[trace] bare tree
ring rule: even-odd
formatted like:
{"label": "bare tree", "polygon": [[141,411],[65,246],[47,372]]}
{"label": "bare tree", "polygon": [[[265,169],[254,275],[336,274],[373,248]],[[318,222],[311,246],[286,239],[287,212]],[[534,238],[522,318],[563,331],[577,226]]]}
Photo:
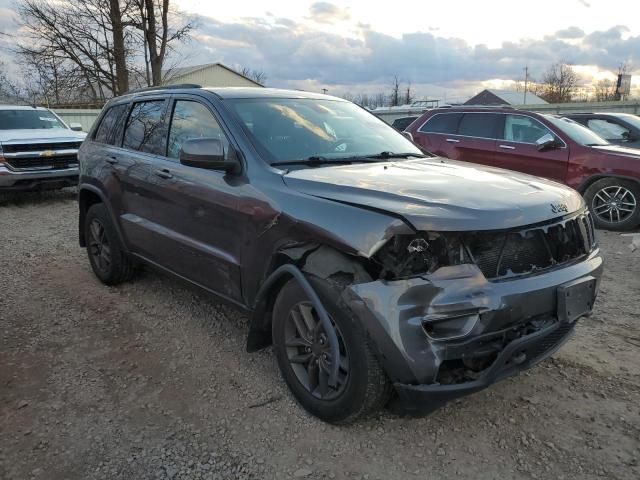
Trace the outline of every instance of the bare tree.
{"label": "bare tree", "polygon": [[610,80],[604,79],[597,82],[594,87],[594,95],[596,101],[610,101],[615,100],[616,96],[616,84]]}
{"label": "bare tree", "polygon": [[405,93],[404,102],[407,105],[411,104],[413,100],[413,96],[411,90],[411,82],[408,82]]}
{"label": "bare tree", "polygon": [[137,8],[129,18],[129,23],[141,31],[145,66],[145,73],[148,85],[161,85],[163,80],[163,67],[174,43],[186,40],[194,26],[193,22],[185,21],[183,16],[172,7],[169,0],[134,0]]}
{"label": "bare tree", "polygon": [[392,82],[392,91],[390,96],[391,106],[398,106],[400,102],[400,83],[399,79],[397,75],[394,75]]}
{"label": "bare tree", "polygon": [[251,69],[247,67],[241,67],[240,73],[244,76],[249,78],[262,85],[265,85],[266,81],[268,77],[264,71],[260,70]]}
{"label": "bare tree", "polygon": [[567,64],[560,63],[552,65],[543,77],[542,84],[543,91],[541,95],[548,103],[563,103],[571,101],[572,97],[575,92],[577,84],[577,76],[572,67]]}

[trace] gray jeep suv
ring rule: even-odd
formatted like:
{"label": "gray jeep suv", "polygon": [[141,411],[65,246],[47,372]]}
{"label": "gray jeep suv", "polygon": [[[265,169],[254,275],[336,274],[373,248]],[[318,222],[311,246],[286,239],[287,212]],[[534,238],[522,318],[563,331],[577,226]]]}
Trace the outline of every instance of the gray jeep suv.
{"label": "gray jeep suv", "polygon": [[303,92],[260,88],[202,88],[186,85],[136,92],[110,100],[80,150],[79,236],[96,276],[109,286],[129,279],[141,262],[187,281],[244,310],[250,318],[247,347],[250,352],[272,345],[284,380],[301,406],[327,422],[346,423],[388,405],[397,412],[426,414],[451,399],[477,391],[549,357],[570,336],[579,318],[591,313],[603,265],[590,215],[579,193],[558,183],[528,175],[424,155],[412,142],[366,110],[339,98]]}

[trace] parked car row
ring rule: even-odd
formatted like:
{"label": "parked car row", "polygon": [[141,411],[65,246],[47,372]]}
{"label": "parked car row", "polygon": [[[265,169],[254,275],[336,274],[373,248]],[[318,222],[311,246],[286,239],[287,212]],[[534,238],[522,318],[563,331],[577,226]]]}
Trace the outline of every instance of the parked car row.
{"label": "parked car row", "polygon": [[[428,151],[443,157],[518,171],[554,180],[570,186],[584,195],[598,227],[616,230],[627,230],[637,227],[640,222],[640,151],[625,145],[634,143],[636,133],[632,128],[638,117],[618,115],[615,121],[625,121],[628,129],[618,145],[610,143],[577,121],[557,115],[543,114],[504,108],[456,107],[430,110],[411,123],[407,130],[415,142]],[[585,115],[575,117],[590,125],[598,118]]]}

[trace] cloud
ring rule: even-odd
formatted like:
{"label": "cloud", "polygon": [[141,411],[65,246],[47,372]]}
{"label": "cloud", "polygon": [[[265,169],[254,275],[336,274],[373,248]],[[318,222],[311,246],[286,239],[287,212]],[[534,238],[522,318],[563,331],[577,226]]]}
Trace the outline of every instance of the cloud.
{"label": "cloud", "polygon": [[585,36],[585,32],[581,29],[575,26],[573,26],[556,32],[555,37],[562,39],[576,39],[581,38]]}
{"label": "cloud", "polygon": [[596,65],[603,69],[615,70],[623,62],[640,63],[640,36],[630,36],[626,27],[620,26],[587,34],[577,27],[571,27],[540,39],[528,39],[515,42],[503,42],[499,48],[489,48],[484,45],[472,45],[462,39],[438,37],[437,32],[419,32],[405,34],[398,38],[373,30],[370,26],[359,24],[357,36],[347,37],[334,33],[314,29],[312,25],[291,21],[224,23],[208,18],[200,18],[198,31],[212,42],[203,41],[205,49],[198,48],[197,63],[220,61],[233,65],[242,65],[263,70],[268,74],[270,86],[292,86],[311,81],[324,85],[353,86],[354,90],[369,85],[389,84],[394,75],[413,84],[433,85],[448,88],[455,82],[466,85],[491,79],[514,80],[522,77],[522,69],[526,63],[533,77],[540,77],[552,63],[564,62],[580,65]]}
{"label": "cloud", "polygon": [[309,18],[319,23],[333,23],[350,19],[349,10],[341,8],[331,3],[325,2],[316,2],[311,5],[309,10],[310,14]]}

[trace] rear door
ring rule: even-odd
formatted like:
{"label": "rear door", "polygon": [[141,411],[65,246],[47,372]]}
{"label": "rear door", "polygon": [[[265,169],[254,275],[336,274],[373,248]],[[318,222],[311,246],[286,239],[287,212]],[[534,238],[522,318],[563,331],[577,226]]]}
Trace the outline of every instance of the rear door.
{"label": "rear door", "polygon": [[148,98],[143,101],[137,101],[132,104],[125,122],[121,148],[114,152],[109,161],[118,180],[119,190],[116,195],[120,197],[120,209],[119,216],[124,234],[131,250],[152,260],[157,257],[156,228],[152,221],[153,213],[154,184],[151,175],[151,166],[153,159],[163,153],[166,135],[166,124],[165,115],[169,101],[164,98]]}
{"label": "rear door", "polygon": [[231,147],[227,136],[210,105],[199,97],[190,95],[177,95],[171,100],[168,139],[164,155],[153,157],[152,174],[154,185],[154,205],[153,220],[159,227],[157,248],[159,252],[157,263],[175,273],[233,300],[241,300],[240,275],[240,254],[243,242],[244,225],[238,211],[246,183],[238,175],[228,175],[224,172],[186,166],[179,163],[179,155],[183,141],[194,138],[213,138],[221,140],[228,156],[236,153]]}
{"label": "rear door", "polygon": [[468,112],[463,114],[458,126],[457,135],[446,135],[444,141],[447,145],[447,149],[449,153],[448,157],[454,159],[475,163],[489,165],[494,165],[495,160],[494,153],[499,131],[499,122],[500,118],[499,114],[483,112]]}
{"label": "rear door", "polygon": [[[530,116],[515,114],[500,114],[502,121],[500,125],[501,131],[500,139],[496,144],[495,165],[499,167],[522,172],[555,180],[565,182],[568,164],[569,150],[565,143],[552,131],[540,121]],[[559,145],[558,147],[539,151],[535,142],[547,133],[555,137]]]}

